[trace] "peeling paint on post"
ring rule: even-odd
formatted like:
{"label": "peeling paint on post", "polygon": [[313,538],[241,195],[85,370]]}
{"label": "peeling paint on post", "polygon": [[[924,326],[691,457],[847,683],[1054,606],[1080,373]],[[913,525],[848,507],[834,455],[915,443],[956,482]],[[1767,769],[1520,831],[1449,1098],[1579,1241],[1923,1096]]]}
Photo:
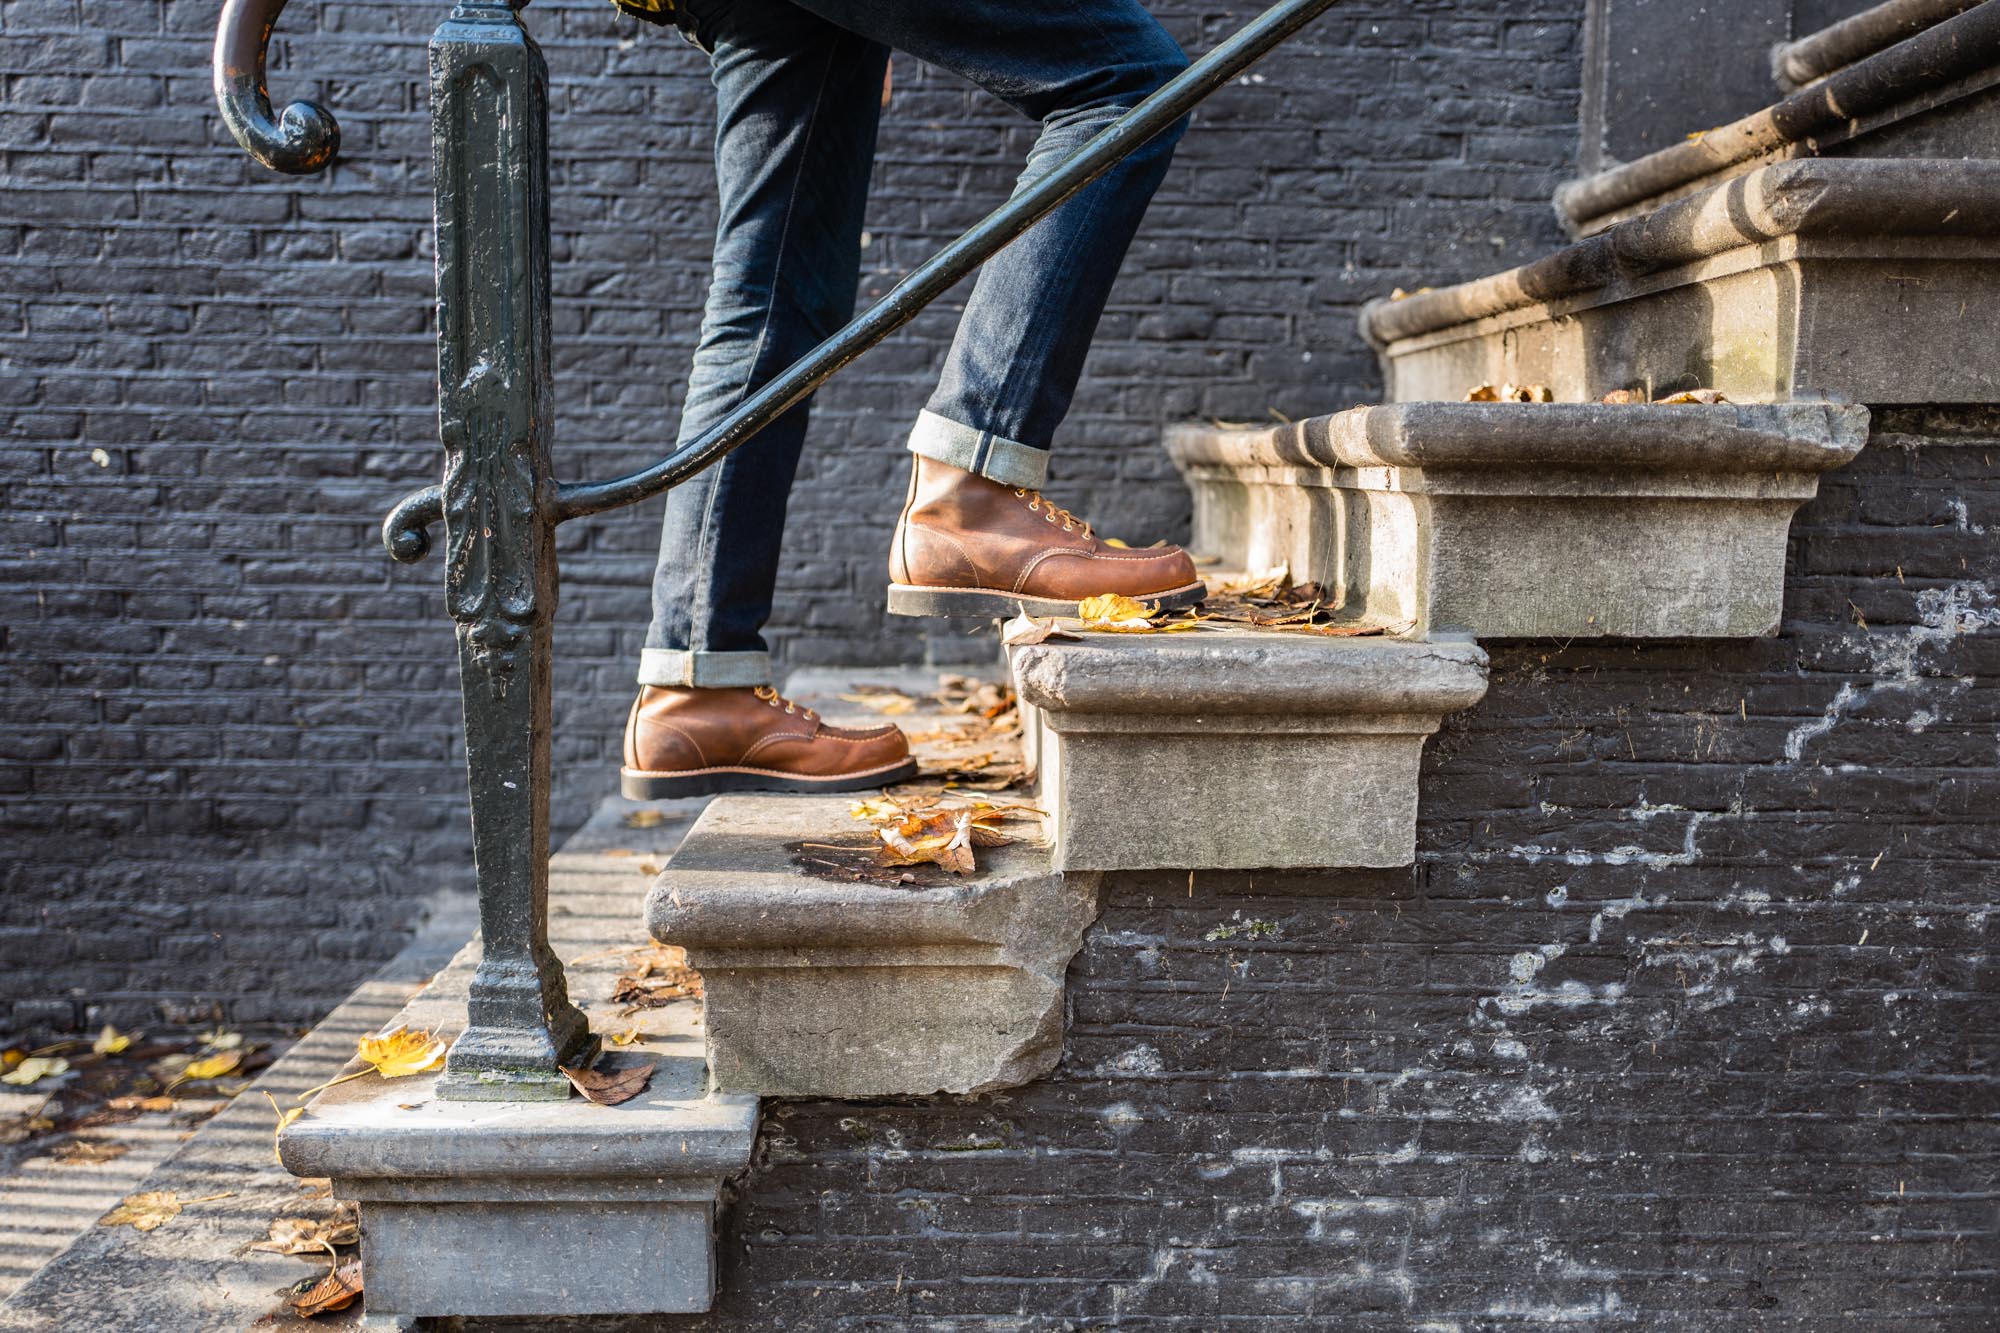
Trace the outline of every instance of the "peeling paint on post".
{"label": "peeling paint on post", "polygon": [[439,1095],[464,1100],[559,1100],[570,1094],[559,1066],[588,1063],[597,1043],[566,991],[562,969],[547,942],[551,701],[551,626],[557,597],[550,369],[547,72],[542,55],[514,13],[527,0],[459,0],[430,45],[436,197],[440,427],[447,459],[443,487],[447,606],[457,625],[483,957],[470,986],[468,1027],[450,1049]]}

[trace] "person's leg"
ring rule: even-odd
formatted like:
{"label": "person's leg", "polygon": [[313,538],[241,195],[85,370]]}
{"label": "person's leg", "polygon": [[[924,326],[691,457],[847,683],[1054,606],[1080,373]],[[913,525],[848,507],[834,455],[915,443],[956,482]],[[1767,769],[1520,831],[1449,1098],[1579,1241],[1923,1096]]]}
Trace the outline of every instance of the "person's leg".
{"label": "person's leg", "polygon": [[[912,451],[1013,486],[1034,488],[1044,481],[1048,446],[1069,405],[1094,331],[1125,253],[1185,127],[1185,121],[1162,133],[1063,204],[985,265],[975,284],[942,375],[911,440]],[[796,0],[801,6],[838,24],[969,79],[1043,125],[1017,189],[1041,175],[1187,66],[1183,51],[1137,0],[1075,0],[1062,4],[1024,4],[1017,0]]]}
{"label": "person's leg", "polygon": [[[1102,541],[1083,523],[1039,497],[1052,437],[1068,410],[1094,331],[1132,237],[1167,168],[1184,123],[1165,131],[1073,196],[982,267],[939,381],[908,442],[917,459],[890,557],[889,611],[914,615],[1073,614],[1082,597],[1113,591],[1167,606],[1191,605],[1206,593],[1188,556],[1175,547],[1132,551]],[[1186,67],[1185,54],[1137,0],[1076,0],[1060,5],[1021,4],[1018,0],[795,0],[834,23],[959,73],[1043,125],[1016,190],[1023,188]]]}
{"label": "person's leg", "polygon": [[[718,104],[716,156],[720,213],[712,282],[678,436],[684,444],[698,436],[851,317],[858,280],[859,239],[887,57],[885,48],[777,0],[681,0],[676,10],[711,57]],[[631,799],[655,799],[740,791],[851,791],[898,781],[915,774],[906,739],[893,725],[858,731],[829,727],[769,689],[770,663],[760,631],[770,611],[788,497],[806,430],[807,406],[800,404],[722,462],[670,492],[654,586],[654,617],[642,656],[639,693],[628,718],[620,789]]]}
{"label": "person's leg", "polygon": [[[779,0],[685,0],[679,8],[711,58],[718,110],[715,155],[720,209],[712,281],[679,429],[682,444],[715,426],[754,391],[840,327],[852,315],[860,265],[860,237],[888,54],[883,46]],[[638,680],[652,686],[757,686],[771,682],[768,651],[760,632],[771,610],[787,503],[808,422],[803,402],[721,462],[669,492],[654,588],[654,610]]]}

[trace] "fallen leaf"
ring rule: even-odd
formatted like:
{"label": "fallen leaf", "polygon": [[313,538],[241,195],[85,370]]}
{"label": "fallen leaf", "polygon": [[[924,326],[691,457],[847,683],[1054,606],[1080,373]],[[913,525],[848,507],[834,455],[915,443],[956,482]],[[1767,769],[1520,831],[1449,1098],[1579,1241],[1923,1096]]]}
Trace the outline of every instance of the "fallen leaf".
{"label": "fallen leaf", "polygon": [[1059,628],[1056,618],[1038,618],[1023,614],[1005,623],[1001,635],[1003,646],[1029,646],[1053,639],[1068,640],[1078,637]]}
{"label": "fallen leaf", "polygon": [[623,1032],[610,1034],[608,1038],[612,1045],[620,1047],[628,1046],[642,1039],[643,1033],[636,1027]]}
{"label": "fallen leaf", "polygon": [[1497,386],[1490,384],[1481,385],[1466,394],[1465,401],[1472,403],[1552,403],[1554,399],[1552,391],[1546,385],[1516,385],[1509,383]]}
{"label": "fallen leaf", "polygon": [[362,1038],[358,1043],[357,1054],[385,1078],[408,1077],[442,1067],[448,1043],[433,1033],[399,1026],[392,1030],[374,1037]]}
{"label": "fallen leaf", "polygon": [[111,1098],[107,1106],[110,1110],[119,1112],[130,1111],[145,1113],[170,1112],[175,1109],[175,1102],[171,1097],[160,1095],[152,1096],[123,1096]]}
{"label": "fallen leaf", "polygon": [[308,1279],[297,1285],[287,1303],[302,1318],[312,1318],[322,1314],[345,1309],[364,1294],[361,1261],[355,1259],[340,1265],[319,1280]]}
{"label": "fallen leaf", "polygon": [[851,803],[849,811],[852,818],[872,822],[883,819],[900,819],[906,812],[904,806],[893,797],[877,796],[862,799]]}
{"label": "fallen leaf", "polygon": [[30,1085],[44,1078],[55,1078],[67,1073],[70,1068],[69,1062],[59,1057],[24,1057],[7,1073],[0,1076],[0,1082],[18,1086]]}
{"label": "fallen leaf", "polygon": [[129,1146],[121,1143],[96,1140],[73,1140],[56,1149],[52,1156],[53,1160],[62,1165],[87,1165],[113,1161],[129,1153]]}
{"label": "fallen leaf", "polygon": [[294,1255],[322,1252],[337,1258],[336,1248],[359,1244],[360,1239],[358,1205],[348,1200],[337,1205],[332,1215],[326,1218],[288,1217],[274,1219],[270,1224],[267,1238],[247,1245],[248,1250]]}
{"label": "fallen leaf", "polygon": [[242,1034],[218,1028],[202,1034],[199,1038],[205,1050],[222,1051],[234,1050],[242,1046],[244,1042]]}
{"label": "fallen leaf", "polygon": [[1101,594],[1079,602],[1079,617],[1082,629],[1093,632],[1124,633],[1160,633],[1194,629],[1199,626],[1197,620],[1163,621],[1156,619],[1158,612],[1135,599],[1120,594]]}
{"label": "fallen leaf", "polygon": [[386,1078],[401,1078],[432,1071],[444,1065],[447,1041],[433,1033],[399,1025],[394,1029],[357,1040],[357,1054],[369,1067],[334,1079],[298,1094],[296,1100],[303,1103],[317,1093],[337,1085],[363,1076],[372,1071]]}
{"label": "fallen leaf", "polygon": [[192,1061],[181,1070],[180,1078],[187,1080],[213,1080],[234,1071],[242,1061],[243,1052],[236,1049],[227,1049],[210,1056]]}
{"label": "fallen leaf", "polygon": [[701,976],[686,965],[685,951],[676,946],[656,945],[632,956],[630,966],[614,982],[611,1001],[626,1006],[618,1016],[627,1017],[640,1010],[660,1007],[681,999],[696,998],[702,994]]}
{"label": "fallen leaf", "polygon": [[895,825],[877,828],[883,845],[876,855],[885,866],[908,866],[934,863],[955,874],[970,874],[975,868],[972,838],[972,811],[943,811],[927,817],[913,816]]}
{"label": "fallen leaf", "polygon": [[1600,401],[1608,405],[1643,405],[1650,401],[1644,389],[1619,389],[1606,394]]}
{"label": "fallen leaf", "polygon": [[666,819],[664,812],[654,809],[642,809],[628,812],[622,820],[625,827],[636,829],[647,829],[657,827],[664,823]]}
{"label": "fallen leaf", "polygon": [[1707,388],[1699,388],[1675,394],[1657,401],[1656,405],[1717,405],[1726,404],[1729,400],[1719,391]]}
{"label": "fallen leaf", "polygon": [[176,1216],[187,1206],[232,1197],[231,1191],[185,1201],[180,1200],[174,1191],[155,1191],[126,1196],[119,1205],[99,1219],[98,1225],[105,1226],[129,1225],[140,1232],[149,1232],[157,1229]]}
{"label": "fallen leaf", "polygon": [[606,1071],[560,1067],[569,1081],[587,1100],[600,1105],[616,1105],[632,1099],[645,1090],[657,1066],[657,1062],[650,1062],[625,1069]]}
{"label": "fallen leaf", "polygon": [[125,1052],[138,1034],[121,1034],[112,1025],[106,1024],[92,1044],[92,1050],[99,1055],[119,1054]]}

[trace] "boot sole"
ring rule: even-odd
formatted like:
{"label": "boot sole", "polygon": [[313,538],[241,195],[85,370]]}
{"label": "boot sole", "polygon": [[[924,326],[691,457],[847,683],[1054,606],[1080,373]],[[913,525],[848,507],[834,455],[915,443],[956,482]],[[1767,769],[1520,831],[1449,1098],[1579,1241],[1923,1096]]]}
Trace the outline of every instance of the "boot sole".
{"label": "boot sole", "polygon": [[[938,588],[890,583],[887,596],[887,611],[894,615],[993,618],[1006,618],[1018,614],[1075,618],[1079,615],[1079,602],[1028,596],[999,590]],[[1177,610],[1199,604],[1207,595],[1205,584],[1199,581],[1180,588],[1133,598],[1159,611]]]}
{"label": "boot sole", "polygon": [[891,785],[917,776],[919,764],[912,758],[897,764],[860,773],[821,777],[809,777],[753,768],[723,767],[677,772],[653,772],[621,768],[620,791],[625,798],[636,800],[661,800],[738,793],[845,793]]}

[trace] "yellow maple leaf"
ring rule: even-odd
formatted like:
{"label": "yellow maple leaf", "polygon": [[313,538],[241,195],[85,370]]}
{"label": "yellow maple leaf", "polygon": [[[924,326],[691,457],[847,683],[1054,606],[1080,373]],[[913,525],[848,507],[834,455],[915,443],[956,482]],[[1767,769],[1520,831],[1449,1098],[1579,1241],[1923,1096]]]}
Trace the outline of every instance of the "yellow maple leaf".
{"label": "yellow maple leaf", "polygon": [[405,1077],[433,1070],[441,1066],[445,1057],[446,1043],[434,1034],[401,1026],[377,1036],[359,1039],[357,1054],[385,1078]]}
{"label": "yellow maple leaf", "polygon": [[186,1080],[209,1080],[218,1078],[235,1070],[243,1058],[243,1053],[238,1050],[225,1050],[204,1058],[191,1061],[182,1071],[180,1077]]}
{"label": "yellow maple leaf", "polygon": [[101,1055],[120,1054],[131,1046],[135,1034],[121,1034],[111,1024],[106,1024],[92,1044],[92,1051]]}
{"label": "yellow maple leaf", "polygon": [[45,1077],[53,1078],[65,1073],[70,1069],[67,1060],[57,1057],[24,1057],[8,1073],[0,1076],[0,1082],[20,1086],[30,1085]]}

